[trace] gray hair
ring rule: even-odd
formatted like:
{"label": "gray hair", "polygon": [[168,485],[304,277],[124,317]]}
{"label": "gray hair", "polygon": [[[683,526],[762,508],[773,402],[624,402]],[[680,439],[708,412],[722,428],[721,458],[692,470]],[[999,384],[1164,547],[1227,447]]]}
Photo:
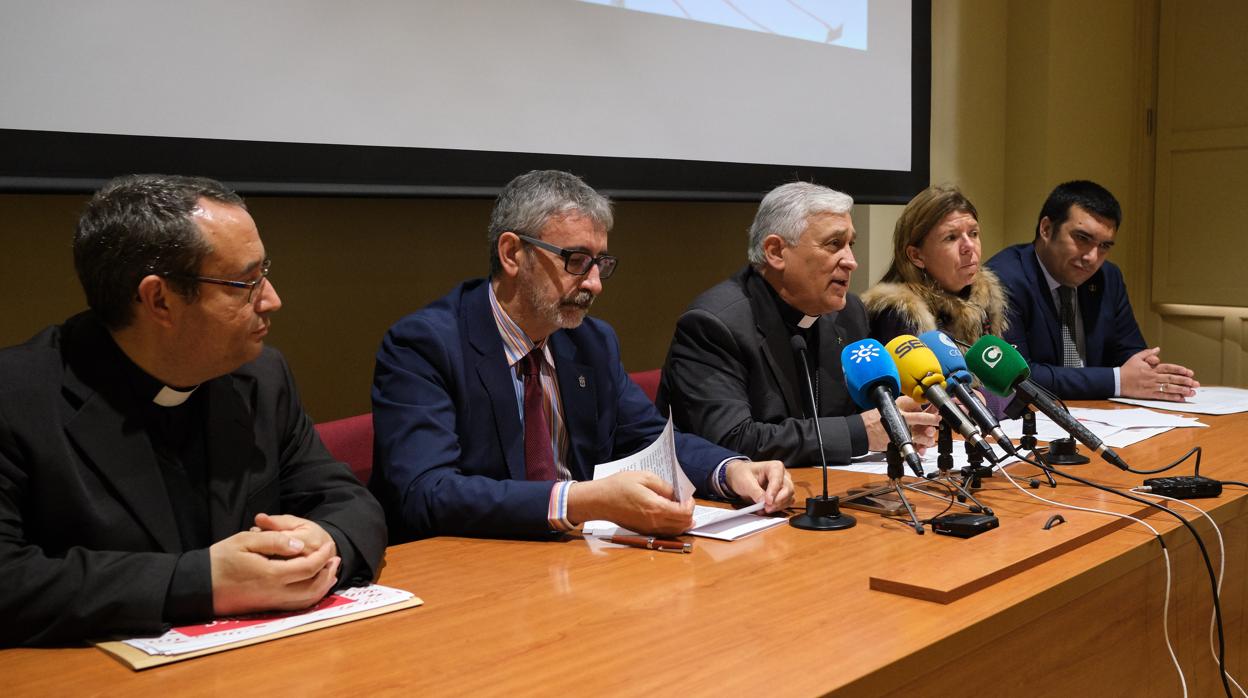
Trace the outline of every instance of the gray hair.
{"label": "gray hair", "polygon": [[608,231],[613,227],[612,205],[608,198],[598,193],[580,178],[570,173],[553,170],[535,170],[516,177],[507,184],[497,198],[491,217],[488,233],[490,252],[490,277],[496,276],[501,269],[497,243],[502,232],[512,232],[540,239],[542,230],[551,218],[578,214],[589,218],[596,225]]}
{"label": "gray hair", "polygon": [[763,198],[749,231],[749,246],[747,252],[749,262],[757,268],[762,267],[765,261],[763,239],[771,234],[779,235],[789,246],[795,244],[807,226],[809,216],[823,213],[838,214],[850,214],[854,200],[847,194],[816,184],[805,182],[793,182],[776,187]]}

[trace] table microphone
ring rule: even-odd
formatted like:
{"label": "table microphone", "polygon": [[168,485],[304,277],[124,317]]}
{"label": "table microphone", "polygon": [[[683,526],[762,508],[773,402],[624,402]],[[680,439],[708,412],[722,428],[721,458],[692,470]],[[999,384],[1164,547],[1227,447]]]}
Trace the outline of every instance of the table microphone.
{"label": "table microphone", "polygon": [[993,335],[984,335],[967,351],[966,359],[971,372],[980,379],[983,385],[992,392],[1003,397],[1014,396],[1016,400],[1033,406],[1082,443],[1114,466],[1124,470],[1130,469],[1124,460],[1052,398],[1038,385],[1029,379],[1030,370],[1026,361],[1016,349],[1002,339]]}
{"label": "table microphone", "polygon": [[957,344],[945,333],[939,330],[934,330],[919,335],[919,339],[935,354],[945,375],[948,389],[963,405],[972,418],[985,434],[990,434],[1009,454],[1015,451],[1014,444],[1001,428],[997,419],[970,388],[974,378],[967,368],[967,362]]}
{"label": "table microphone", "polygon": [[896,407],[895,400],[902,390],[897,367],[882,344],[874,339],[864,339],[846,346],[842,352],[841,361],[847,386],[855,403],[864,409],[876,408],[879,412],[882,424],[890,441],[898,450],[906,463],[919,479],[925,477],[921,458],[914,446],[909,428]]}
{"label": "table microphone", "polygon": [[856,518],[839,511],[839,497],[829,497],[828,488],[827,462],[817,404],[814,393],[809,366],[806,359],[806,342],[802,336],[795,335],[791,337],[791,347],[804,370],[823,469],[823,492],[821,496],[808,497],[806,501],[806,513],[791,517],[788,523],[794,527],[806,530],[839,530],[856,526]]}
{"label": "table microphone", "polygon": [[979,429],[952,400],[944,389],[946,382],[937,356],[915,336],[902,334],[889,341],[886,346],[897,365],[901,381],[902,391],[919,402],[928,401],[935,405],[944,421],[982,452],[988,460],[995,463],[1000,460],[984,439]]}

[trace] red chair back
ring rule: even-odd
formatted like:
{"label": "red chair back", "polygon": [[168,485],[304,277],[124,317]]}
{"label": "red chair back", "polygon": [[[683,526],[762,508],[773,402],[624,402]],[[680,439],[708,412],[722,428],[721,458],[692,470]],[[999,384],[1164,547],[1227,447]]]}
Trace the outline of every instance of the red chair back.
{"label": "red chair back", "polygon": [[659,386],[661,378],[661,369],[654,369],[652,370],[630,373],[630,378],[639,386],[652,402],[656,401]]}
{"label": "red chair back", "polygon": [[373,450],[373,426],[371,412],[360,415],[318,424],[315,427],[323,443],[335,458],[346,463],[361,482],[367,484],[371,474]]}

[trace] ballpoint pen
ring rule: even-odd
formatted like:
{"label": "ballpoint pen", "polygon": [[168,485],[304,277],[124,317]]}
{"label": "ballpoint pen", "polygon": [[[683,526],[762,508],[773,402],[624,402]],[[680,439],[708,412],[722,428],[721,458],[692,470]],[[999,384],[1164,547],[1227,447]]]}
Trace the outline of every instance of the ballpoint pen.
{"label": "ballpoint pen", "polygon": [[610,536],[609,541],[613,543],[632,547],[680,553],[691,553],[693,544],[688,542],[646,536],[626,535]]}

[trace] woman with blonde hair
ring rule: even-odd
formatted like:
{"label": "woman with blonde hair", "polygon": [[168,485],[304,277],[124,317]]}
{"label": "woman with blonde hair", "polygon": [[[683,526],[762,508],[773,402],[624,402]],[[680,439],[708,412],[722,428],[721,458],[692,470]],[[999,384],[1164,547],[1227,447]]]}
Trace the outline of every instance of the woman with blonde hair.
{"label": "woman with blonde hair", "polygon": [[1000,335],[1006,327],[1007,295],[996,276],[980,264],[981,254],[980,229],[975,207],[955,186],[932,186],[917,195],[907,204],[895,227],[893,262],[881,281],[861,296],[870,317],[870,335],[884,343],[901,334],[914,334],[939,329],[969,346],[984,334]]}

